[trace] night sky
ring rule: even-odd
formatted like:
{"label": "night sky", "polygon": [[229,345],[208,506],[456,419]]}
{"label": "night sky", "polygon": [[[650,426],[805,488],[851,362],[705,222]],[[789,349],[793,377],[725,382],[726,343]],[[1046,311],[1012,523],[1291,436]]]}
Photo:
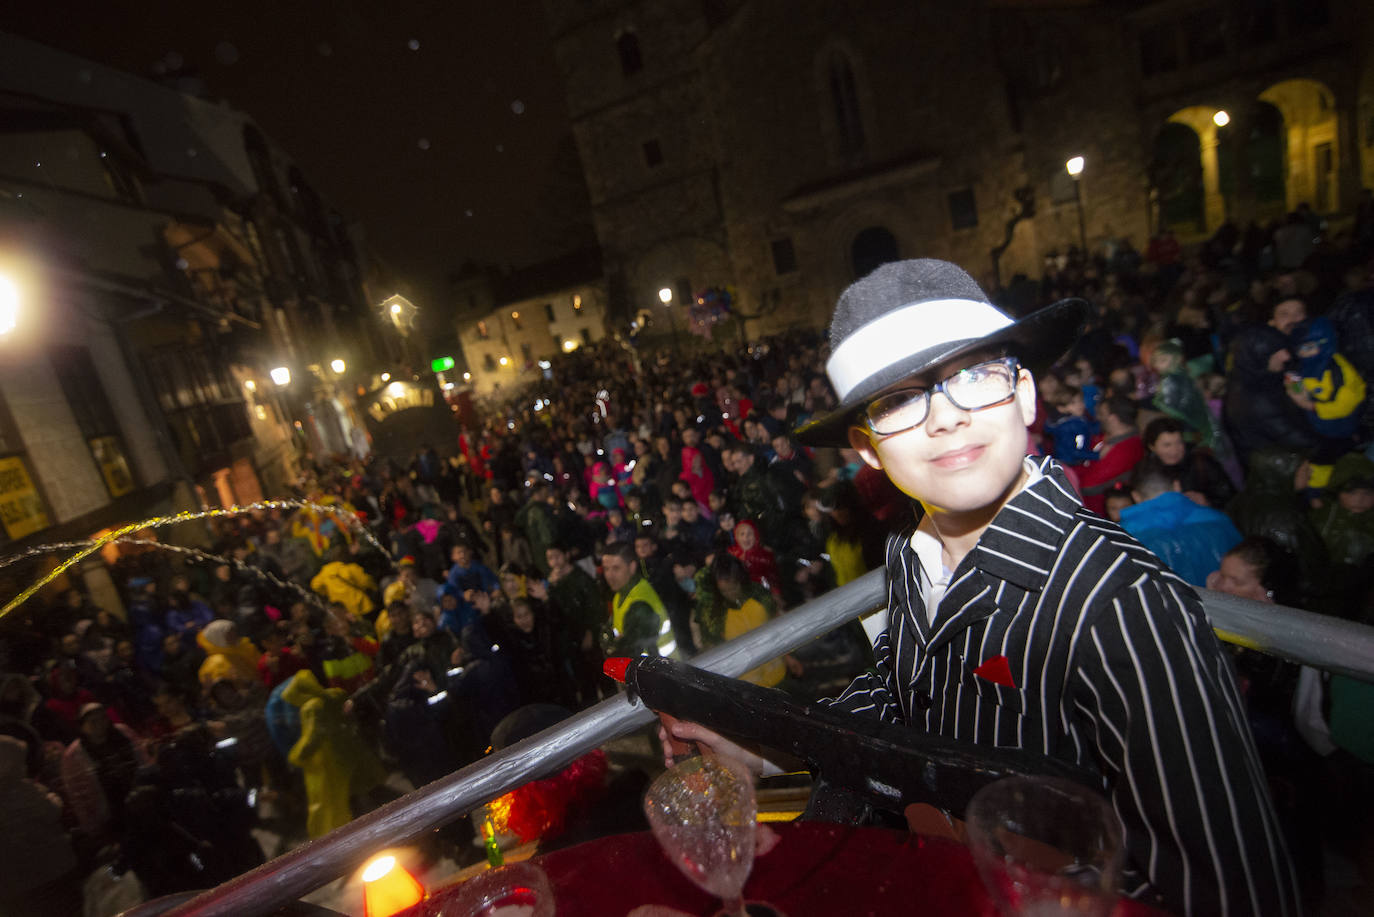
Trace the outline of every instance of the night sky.
{"label": "night sky", "polygon": [[147,77],[180,69],[203,77],[211,96],[248,113],[299,164],[308,180],[331,205],[362,226],[372,248],[405,285],[429,319],[444,308],[445,277],[468,261],[522,266],[592,241],[562,90],[539,0],[420,2],[416,0],[344,0],[328,3],[246,1],[232,4],[169,3],[164,0],[110,0],[75,4],[33,2],[10,5],[2,29],[130,73]]}

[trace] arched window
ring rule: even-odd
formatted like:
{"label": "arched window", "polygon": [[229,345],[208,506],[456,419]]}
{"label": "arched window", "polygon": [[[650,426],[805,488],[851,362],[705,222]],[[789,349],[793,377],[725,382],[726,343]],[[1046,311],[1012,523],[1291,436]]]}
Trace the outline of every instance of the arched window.
{"label": "arched window", "polygon": [[1162,227],[1176,228],[1189,224],[1199,231],[1205,228],[1205,192],[1200,138],[1193,128],[1185,124],[1170,121],[1162,126],[1155,140],[1154,154],[1150,167],[1151,182],[1159,197],[1159,218]]}
{"label": "arched window", "polygon": [[244,130],[245,150],[260,193],[270,196],[276,200],[279,205],[284,205],[281,189],[276,176],[266,142],[261,133],[250,124]]}
{"label": "arched window", "polygon": [[643,61],[638,37],[634,31],[625,31],[620,34],[616,41],[617,50],[623,75],[629,76],[639,73],[643,68]]}
{"label": "arched window", "polygon": [[860,231],[855,237],[851,246],[851,258],[855,279],[862,278],[883,264],[899,260],[900,256],[896,240],[889,230],[881,226],[873,226]]}
{"label": "arched window", "polygon": [[848,55],[841,51],[836,50],[831,52],[828,64],[828,77],[831,100],[838,136],[840,153],[847,157],[865,152],[866,140],[853,67]]}

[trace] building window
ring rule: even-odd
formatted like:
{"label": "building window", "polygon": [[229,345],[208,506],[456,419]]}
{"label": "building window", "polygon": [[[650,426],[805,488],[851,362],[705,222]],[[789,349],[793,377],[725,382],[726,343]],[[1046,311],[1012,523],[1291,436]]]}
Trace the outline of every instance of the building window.
{"label": "building window", "polygon": [[1156,26],[1142,33],[1139,39],[1142,75],[1148,77],[1177,69],[1179,65],[1178,43],[1176,26],[1171,23]]}
{"label": "building window", "polygon": [[978,221],[974,192],[972,188],[967,188],[949,193],[948,200],[952,228],[956,230],[975,227]]}
{"label": "building window", "polygon": [[690,306],[694,299],[694,296],[689,278],[682,277],[675,280],[675,290],[678,304],[682,306]]}
{"label": "building window", "polygon": [[478,321],[476,328],[478,337],[484,340],[489,339],[490,335],[488,326],[485,321]]}
{"label": "building window", "polygon": [[851,259],[855,279],[862,278],[883,264],[899,260],[901,256],[895,237],[884,226],[871,226],[859,232],[855,237],[851,245]]}
{"label": "building window", "polygon": [[789,236],[771,241],[771,251],[775,274],[780,275],[788,274],[798,270],[793,242]]}
{"label": "building window", "polygon": [[660,143],[657,139],[652,139],[643,143],[642,147],[644,159],[646,164],[649,168],[655,168],[662,164],[663,160],[663,156]]}
{"label": "building window", "polygon": [[101,473],[111,497],[118,497],[133,491],[134,483],[125,454],[119,425],[88,349],[73,345],[52,345],[47,351],[61,388],[81,432]]}
{"label": "building window", "polygon": [[625,31],[615,40],[623,76],[631,76],[640,72],[643,68],[643,60],[639,40],[635,31]]}
{"label": "building window", "polygon": [[832,105],[838,131],[840,153],[846,157],[864,152],[866,143],[852,63],[844,53],[837,51],[831,55],[828,74]]}
{"label": "building window", "polygon": [[521,355],[527,366],[532,360],[532,350],[531,346],[527,341],[520,344]]}
{"label": "building window", "polygon": [[592,342],[592,338],[589,329],[584,327],[580,329],[580,335],[584,344],[590,345]]}
{"label": "building window", "polygon": [[0,535],[0,541],[19,539],[50,526],[52,522],[47,506],[30,471],[30,466],[24,454],[24,445],[6,405],[0,400],[0,521],[3,525]]}
{"label": "building window", "polygon": [[554,306],[552,303],[546,303],[543,308],[544,308],[546,319],[550,324],[556,321]]}
{"label": "building window", "polygon": [[483,354],[483,367],[486,372],[494,372],[498,366],[490,353]]}
{"label": "building window", "polygon": [[1287,17],[1290,31],[1297,32],[1328,25],[1330,20],[1329,0],[1288,0],[1288,8]]}
{"label": "building window", "polygon": [[1201,12],[1188,19],[1185,28],[1188,64],[1193,65],[1223,56],[1226,52],[1226,30],[1232,27],[1228,19],[1215,10]]}

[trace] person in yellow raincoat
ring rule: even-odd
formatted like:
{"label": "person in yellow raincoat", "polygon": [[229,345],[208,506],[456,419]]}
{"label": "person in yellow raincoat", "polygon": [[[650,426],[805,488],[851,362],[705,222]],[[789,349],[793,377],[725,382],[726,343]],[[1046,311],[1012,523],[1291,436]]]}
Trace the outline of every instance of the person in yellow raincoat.
{"label": "person in yellow raincoat", "polygon": [[297,673],[282,691],[282,699],[300,709],[301,735],[288,754],[288,761],[303,771],[307,800],[307,831],[312,840],[352,820],[350,797],[367,793],[381,783],[386,775],[378,758],[362,740],[343,709],[347,694],[339,689],[322,687],[313,672],[307,669]]}
{"label": "person in yellow raincoat", "polygon": [[[751,581],[747,568],[737,557],[721,552],[714,559],[710,568],[723,609],[722,639],[728,641],[761,626],[777,614],[776,604],[768,589]],[[776,687],[793,671],[800,675],[801,666],[792,656],[785,655],[770,660],[740,676],[741,680],[765,687]]]}
{"label": "person in yellow raincoat", "polygon": [[312,590],[322,595],[329,601],[342,603],[354,617],[363,617],[371,613],[376,607],[377,583],[359,564],[350,561],[347,549],[343,547],[334,547],[329,554],[329,561],[311,581],[310,585]]}
{"label": "person in yellow raincoat", "polygon": [[259,678],[257,666],[261,653],[248,637],[240,636],[237,626],[232,622],[221,618],[211,622],[196,635],[197,643],[207,655],[198,672],[199,682],[207,692],[216,681],[227,679],[241,686],[258,684]]}

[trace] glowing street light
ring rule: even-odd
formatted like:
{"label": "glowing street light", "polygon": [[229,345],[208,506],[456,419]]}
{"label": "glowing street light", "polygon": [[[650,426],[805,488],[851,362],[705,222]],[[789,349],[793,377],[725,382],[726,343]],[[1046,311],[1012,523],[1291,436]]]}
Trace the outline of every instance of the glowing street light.
{"label": "glowing street light", "polygon": [[393,316],[398,316],[402,313],[402,308],[401,304],[397,303],[392,303],[390,307],[390,314]]}
{"label": "glowing street light", "polygon": [[665,305],[669,304],[673,297],[672,289],[665,287],[658,290],[658,295],[661,302]]}
{"label": "glowing street light", "polygon": [[391,381],[391,374],[387,372],[383,372],[380,377],[381,381],[384,383]]}
{"label": "glowing street light", "polygon": [[335,359],[331,361],[330,367],[335,374],[343,374],[346,368],[345,360],[339,359]]}
{"label": "glowing street light", "polygon": [[17,322],[20,305],[20,292],[16,283],[10,278],[0,273],[0,335],[8,334],[14,331],[17,326]]}
{"label": "glowing street light", "polygon": [[499,362],[500,366],[504,367],[508,365],[509,363],[508,357],[503,356],[499,358]]}
{"label": "glowing street light", "polygon": [[1080,178],[1085,166],[1085,159],[1082,155],[1072,157],[1066,161],[1065,166],[1067,173],[1073,178],[1080,231],[1080,250],[1086,258],[1087,251],[1085,221],[1084,212],[1081,195],[1081,183]]}
{"label": "glowing street light", "polygon": [[289,368],[285,366],[281,366],[270,370],[270,376],[273,382],[279,386],[285,386],[289,384],[291,380],[291,374]]}
{"label": "glowing street light", "polygon": [[1231,119],[1228,113],[1224,110],[1218,110],[1213,116],[1212,120],[1217,127],[1224,127],[1228,125]]}

